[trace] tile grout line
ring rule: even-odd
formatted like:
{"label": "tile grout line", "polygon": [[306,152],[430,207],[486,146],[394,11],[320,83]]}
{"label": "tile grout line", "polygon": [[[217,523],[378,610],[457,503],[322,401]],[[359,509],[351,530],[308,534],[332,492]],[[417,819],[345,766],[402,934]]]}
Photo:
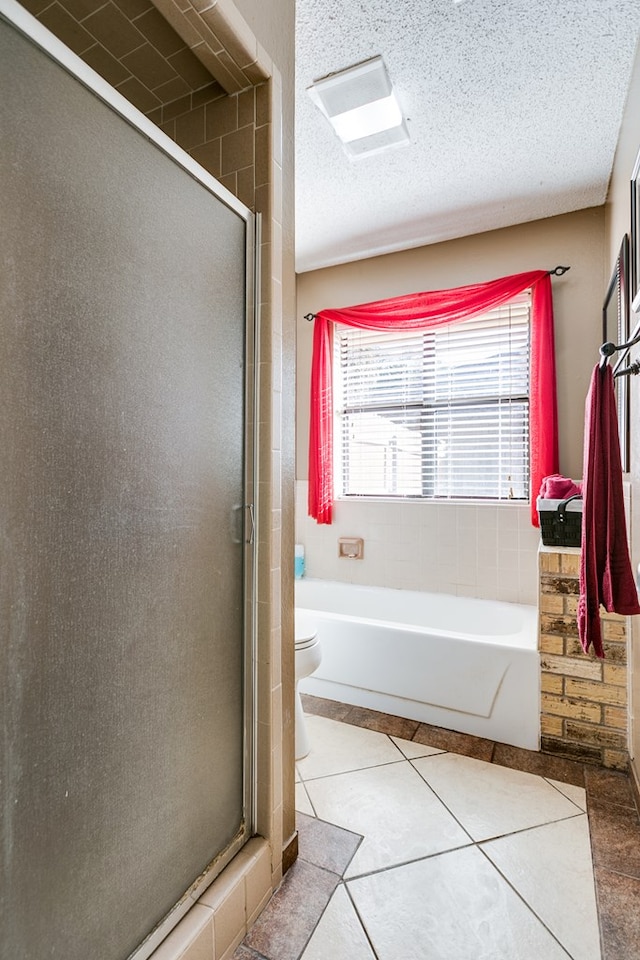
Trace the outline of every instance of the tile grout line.
{"label": "tile grout line", "polygon": [[370,937],[364,920],[352,896],[347,884],[347,881],[343,879],[343,884],[347,895],[369,945],[373,956],[374,960],[379,960],[379,957],[374,945]]}
{"label": "tile grout line", "polygon": [[[555,934],[492,860],[482,845],[503,838],[541,829],[556,823],[561,823],[581,817],[588,818],[587,813],[553,784],[549,783],[545,777],[528,771],[520,771],[531,775],[548,786],[572,806],[575,812],[559,818],[479,840],[475,839],[413,762],[417,759],[429,759],[430,755],[420,758],[410,758],[403,755],[404,759],[408,762],[431,792],[469,839],[469,843],[457,846],[428,855],[398,862],[385,867],[348,877],[343,876],[342,882],[349,896],[359,921],[366,934],[366,927],[354,901],[349,888],[350,883],[367,877],[379,875],[411,864],[433,859],[450,853],[475,847],[481,853],[492,869],[498,873],[532,916],[536,919],[569,958],[571,955]],[[443,751],[434,756],[441,756],[451,751]],[[341,771],[337,776],[347,773],[356,771]],[[394,762],[390,764],[380,764],[375,766],[391,766]],[[382,734],[392,741],[390,734]]]}
{"label": "tile grout line", "polygon": [[[342,885],[349,896],[345,882],[344,873],[348,868],[364,840],[364,836],[358,834],[359,840],[348,861],[344,866],[341,874],[335,874],[340,877],[339,882],[322,910],[299,955],[297,960],[301,960],[312,938],[335,895],[336,890]],[[316,815],[316,819],[336,829],[337,825],[332,824],[328,821],[321,820]],[[369,938],[358,914],[358,919],[363,927],[363,931],[368,941]],[[377,960],[377,955],[374,950],[375,959]],[[318,866],[316,863],[311,865]],[[304,861],[309,863],[312,861]],[[277,958],[272,959],[277,960]]]}
{"label": "tile grout line", "polygon": [[558,938],[543,919],[538,914],[497,865],[491,859],[485,851],[481,848],[480,844],[476,844],[477,848],[491,866],[499,875],[518,898],[524,906],[536,919],[563,951],[570,960],[574,959],[564,944]]}
{"label": "tile grout line", "polygon": [[[590,845],[597,912],[597,916],[602,960],[609,959],[608,946],[614,942],[610,931],[605,935],[604,925],[605,915],[599,888],[598,871],[605,870],[616,876],[640,883],[640,877],[627,873],[621,873],[610,867],[605,867],[596,863],[596,851],[598,846],[595,835],[593,803],[602,804],[608,808],[612,806],[631,815],[635,815],[635,820],[640,822],[640,807],[636,784],[631,782],[631,803],[620,803],[607,798],[607,784],[601,782],[599,786],[594,778],[590,775],[593,771],[602,769],[593,765],[581,763],[570,758],[564,758],[537,752],[523,751],[523,757],[520,757],[518,748],[514,748],[516,752],[510,756],[508,746],[505,754],[501,749],[501,745],[493,741],[491,745],[490,758],[474,755],[474,740],[486,741],[482,738],[474,738],[469,736],[468,740],[473,752],[460,751],[450,746],[446,748],[434,747],[444,753],[450,753],[482,760],[505,768],[533,774],[546,782],[574,805],[578,812],[572,816],[564,817],[559,821],[549,821],[549,823],[561,822],[582,815],[586,815],[589,831]],[[420,723],[413,732],[409,740],[398,727],[390,733],[390,721],[397,719],[399,723],[404,723],[404,718],[394,718],[383,714],[379,725],[375,725],[375,716],[353,717],[332,715],[332,709],[317,710],[317,705],[311,700],[306,707],[306,712],[352,726],[382,734],[390,738],[406,739],[415,745],[421,745],[420,740],[414,740],[420,729]],[[586,802],[586,810],[582,810],[580,806],[553,783],[549,783],[550,779],[568,785],[578,786],[585,790]],[[542,766],[547,759],[551,766],[551,773],[548,769],[543,773],[531,769],[522,762],[530,752],[538,759],[538,766]],[[631,779],[631,772],[609,771],[607,767],[603,770],[621,779],[625,778],[628,783]],[[457,737],[465,738],[469,735],[443,730],[445,735],[450,733]],[[473,845],[478,846],[498,837],[476,842],[472,840]],[[366,725],[358,721],[363,719],[370,721]],[[411,758],[404,756],[412,765],[412,760],[421,758]],[[447,806],[443,804],[451,816],[454,816]],[[530,827],[515,833],[537,828]],[[537,917],[534,911],[527,905],[530,911]],[[487,854],[480,848],[482,853],[488,859]],[[442,803],[437,793],[433,791],[437,798]],[[374,716],[378,711],[370,711]],[[464,746],[464,738],[459,743]],[[547,824],[541,824],[536,827],[542,827]],[[466,829],[459,824],[466,834]],[[502,761],[497,753],[503,756]],[[481,752],[482,745],[478,744]],[[334,701],[327,701],[330,705]],[[346,884],[350,881],[342,881]],[[428,786],[433,789],[425,780]]]}
{"label": "tile grout line", "polygon": [[581,813],[587,814],[586,803],[586,788],[580,788],[585,790],[585,808],[580,807],[572,798],[567,796],[556,784],[552,782],[552,778],[545,777],[541,777],[552,787],[558,791],[558,792],[572,803],[579,809]]}

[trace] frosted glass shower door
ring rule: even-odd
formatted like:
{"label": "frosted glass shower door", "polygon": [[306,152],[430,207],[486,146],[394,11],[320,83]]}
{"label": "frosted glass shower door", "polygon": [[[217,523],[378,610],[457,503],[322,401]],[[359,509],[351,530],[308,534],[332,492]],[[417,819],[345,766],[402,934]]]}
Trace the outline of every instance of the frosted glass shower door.
{"label": "frosted glass shower door", "polygon": [[4,960],[86,959],[126,960],[209,866],[241,845],[249,834],[247,623],[250,548],[243,527],[250,475],[247,438],[248,258],[249,213],[218,196],[5,19],[0,19],[0,424],[0,631],[2,762],[2,868],[0,892],[0,957]]}

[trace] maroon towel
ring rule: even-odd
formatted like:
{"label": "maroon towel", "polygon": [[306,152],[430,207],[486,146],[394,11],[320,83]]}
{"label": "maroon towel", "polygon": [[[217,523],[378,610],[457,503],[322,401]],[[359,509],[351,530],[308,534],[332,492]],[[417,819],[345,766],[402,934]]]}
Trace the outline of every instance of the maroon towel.
{"label": "maroon towel", "polygon": [[594,368],[585,409],[582,541],[581,545],[580,588],[577,616],[579,637],[585,653],[592,646],[598,657],[604,657],[599,612],[600,603],[607,611],[627,615],[640,614],[640,607],[629,556],[624,509],[618,427],[612,371],[608,364],[602,368],[598,365]]}

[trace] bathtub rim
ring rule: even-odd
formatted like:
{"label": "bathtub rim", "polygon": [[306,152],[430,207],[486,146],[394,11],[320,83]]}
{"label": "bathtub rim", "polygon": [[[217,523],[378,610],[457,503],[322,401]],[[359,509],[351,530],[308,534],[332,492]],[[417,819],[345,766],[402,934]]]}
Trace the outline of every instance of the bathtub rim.
{"label": "bathtub rim", "polygon": [[294,596],[295,609],[304,611],[309,615],[326,619],[374,625],[382,625],[412,633],[447,639],[457,638],[480,644],[493,644],[525,651],[538,651],[538,607],[530,604],[512,603],[508,601],[463,596],[427,591],[405,590],[397,588],[305,577],[303,581],[310,585],[321,584],[324,590],[336,585],[342,590],[351,589],[358,591],[391,593],[397,600],[404,594],[422,597],[444,597],[478,606],[508,608],[509,614],[516,610],[522,618],[522,626],[520,630],[503,633],[479,633],[461,629],[451,630],[438,626],[412,623],[387,617],[365,617],[361,615],[344,613],[303,602],[298,598],[297,585],[302,581],[297,581]]}

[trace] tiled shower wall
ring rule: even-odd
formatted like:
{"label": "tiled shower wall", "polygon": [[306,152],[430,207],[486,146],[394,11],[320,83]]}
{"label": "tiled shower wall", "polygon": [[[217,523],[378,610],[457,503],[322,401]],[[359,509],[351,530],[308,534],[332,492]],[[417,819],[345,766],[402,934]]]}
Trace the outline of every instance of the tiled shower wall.
{"label": "tiled shower wall", "polygon": [[[529,504],[512,503],[499,504],[433,503],[378,501],[336,501],[333,525],[319,525],[307,515],[308,482],[296,481],[296,541],[305,546],[306,576],[317,578],[531,604],[537,604],[537,554],[540,541],[539,530],[531,525]],[[364,541],[364,559],[338,558],[339,536],[362,537]]]}

